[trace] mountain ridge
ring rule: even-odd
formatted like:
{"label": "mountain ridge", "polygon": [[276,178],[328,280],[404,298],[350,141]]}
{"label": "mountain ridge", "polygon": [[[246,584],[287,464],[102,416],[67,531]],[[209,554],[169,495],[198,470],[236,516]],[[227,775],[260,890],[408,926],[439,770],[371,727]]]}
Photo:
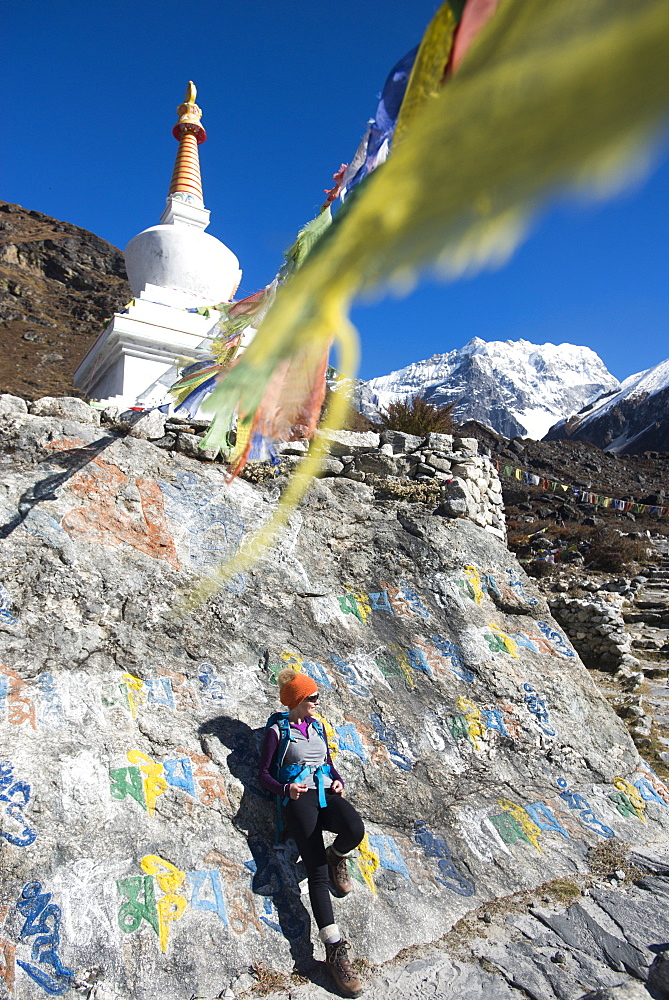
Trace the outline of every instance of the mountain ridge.
{"label": "mountain ridge", "polygon": [[591,404],[568,419],[557,422],[547,433],[546,440],[559,440],[565,438],[590,441],[604,450],[618,454],[636,453],[647,450],[669,450],[669,358],[648,369],[630,376],[621,383],[618,390],[601,396]]}
{"label": "mountain ridge", "polygon": [[455,404],[454,415],[461,420],[478,420],[509,439],[518,436],[540,439],[555,422],[551,415],[557,413],[564,418],[596,400],[603,391],[617,389],[620,383],[606,368],[596,353],[589,348],[568,344],[535,345],[525,339],[487,342],[475,337],[461,348],[417,362],[395,372],[366,381],[359,395],[367,408],[385,409],[393,400],[417,394],[438,405]]}

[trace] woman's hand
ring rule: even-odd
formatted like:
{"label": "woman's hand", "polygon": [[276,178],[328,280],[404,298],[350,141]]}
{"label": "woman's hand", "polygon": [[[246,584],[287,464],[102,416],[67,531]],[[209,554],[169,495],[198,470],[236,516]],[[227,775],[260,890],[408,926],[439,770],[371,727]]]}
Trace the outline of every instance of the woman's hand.
{"label": "woman's hand", "polygon": [[300,783],[291,783],[289,787],[289,795],[292,800],[296,800],[299,799],[300,795],[304,793],[308,790],[306,783],[302,782]]}
{"label": "woman's hand", "polygon": [[334,780],[331,786],[331,790],[335,793],[340,795],[343,793],[344,787],[342,782],[338,780]]}

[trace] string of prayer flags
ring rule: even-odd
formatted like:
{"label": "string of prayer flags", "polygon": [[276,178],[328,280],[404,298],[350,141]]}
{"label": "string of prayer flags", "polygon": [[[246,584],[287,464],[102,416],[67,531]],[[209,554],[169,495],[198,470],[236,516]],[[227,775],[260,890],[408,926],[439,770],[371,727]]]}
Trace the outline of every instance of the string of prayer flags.
{"label": "string of prayer flags", "polygon": [[567,485],[537,475],[508,464],[503,465],[496,459],[495,466],[498,472],[507,478],[512,478],[523,482],[527,485],[539,486],[543,490],[550,490],[554,493],[558,491],[569,492],[579,501],[605,508],[610,508],[625,512],[656,515],[660,517],[669,515],[669,506],[650,505],[634,501],[624,501],[586,491],[579,487]]}

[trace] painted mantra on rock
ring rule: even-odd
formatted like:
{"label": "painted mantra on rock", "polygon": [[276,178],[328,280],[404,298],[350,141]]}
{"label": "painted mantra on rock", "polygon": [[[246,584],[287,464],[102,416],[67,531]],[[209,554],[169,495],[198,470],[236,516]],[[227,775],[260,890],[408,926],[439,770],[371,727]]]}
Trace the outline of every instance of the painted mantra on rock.
{"label": "painted mantra on rock", "polygon": [[[377,683],[389,688],[391,678],[399,679],[409,691],[416,686],[416,677],[422,674],[430,678],[452,681],[453,676],[467,683],[475,681],[474,673],[466,666],[460,647],[434,632],[428,640],[422,637],[415,637],[411,648],[404,648],[396,643],[391,643],[379,650],[368,652],[360,650],[343,655],[336,651],[329,655],[329,670],[323,663],[295,652],[283,650],[280,654],[281,663],[269,665],[270,679],[275,683],[278,672],[287,664],[296,670],[305,672],[319,684],[330,690],[334,687],[335,676],[345,683],[352,693],[363,698],[371,697],[370,685]],[[575,655],[567,646],[563,636],[544,621],[536,623],[542,634],[534,634],[524,630],[508,633],[495,623],[491,623],[482,631],[482,637],[492,654],[502,653],[520,661],[520,649],[555,657],[571,657]],[[546,735],[555,735],[546,722],[542,727]],[[208,685],[207,677],[201,677],[203,684]]]}
{"label": "painted mantra on rock", "polygon": [[[300,939],[309,928],[303,916],[296,866],[296,849],[290,841],[273,849],[264,841],[250,840],[253,858],[240,865],[216,850],[210,851],[203,860],[214,867],[193,871],[182,870],[158,855],[147,855],[140,860],[143,874],[119,879],[116,883],[120,902],[117,919],[120,929],[127,934],[138,932],[146,924],[156,936],[160,951],[167,952],[173,927],[185,914],[199,911],[213,914],[226,931],[241,935],[252,929],[262,934],[268,929],[291,940]],[[382,870],[398,873],[405,881],[412,881],[409,869],[394,838],[386,834],[367,834],[358,849],[356,858],[348,860],[352,875],[367,886],[373,895],[377,892],[374,876]],[[245,872],[250,881],[247,889],[240,886]],[[259,902],[261,913],[256,912]]]}
{"label": "painted mantra on rock", "polygon": [[[242,517],[230,506],[222,502],[226,487],[200,483],[199,477],[191,473],[179,473],[175,485],[160,480],[158,484],[167,503],[166,516],[185,529],[188,535],[190,562],[192,566],[198,568],[217,566],[234,556],[238,550],[245,532],[245,526]],[[247,581],[245,574],[236,574],[226,585],[226,589],[240,594],[246,589]]]}
{"label": "painted mantra on rock", "polygon": [[206,755],[192,753],[159,763],[140,751],[132,750],[127,753],[128,766],[109,770],[111,796],[120,800],[132,798],[153,818],[158,798],[172,788],[181,790],[193,800],[198,800],[207,806],[221,801],[231,809],[223,779],[208,766],[212,763]]}
{"label": "painted mantra on rock", "polygon": [[[428,677],[435,677],[450,681],[453,676],[468,683],[474,682],[474,674],[466,667],[460,650],[456,645],[434,633],[430,642],[421,638],[414,639],[415,648],[405,649],[395,643],[391,643],[381,652],[367,653],[361,649],[343,656],[336,652],[329,655],[329,670],[317,660],[303,658],[300,654],[284,650],[279,654],[282,662],[269,666],[270,678],[275,684],[277,673],[287,665],[298,671],[303,671],[328,690],[332,690],[335,685],[335,677],[344,682],[353,694],[366,699],[371,697],[370,684],[377,683],[391,690],[391,679],[399,680],[405,688],[411,689],[415,688],[416,676],[422,674]],[[206,687],[208,683],[207,678],[201,678]]]}
{"label": "painted mantra on rock", "polygon": [[6,666],[0,666],[0,715],[4,716],[9,723],[18,726],[26,724],[32,729],[36,729],[36,708],[32,693],[27,684],[16,671]]}
{"label": "painted mantra on rock", "polygon": [[524,609],[535,607],[538,603],[538,599],[527,593],[515,570],[511,568],[507,570],[500,581],[491,573],[486,573],[480,570],[474,565],[470,564],[464,567],[464,577],[452,577],[450,581],[456,598],[466,598],[481,606],[485,595],[489,596],[496,605],[500,606],[509,605],[513,608]]}
{"label": "painted mantra on rock", "polygon": [[425,619],[430,617],[429,612],[416,591],[403,581],[396,587],[382,581],[377,588],[369,592],[354,589],[341,596],[337,596],[337,602],[344,615],[353,615],[363,624],[367,624],[374,612],[383,612],[389,615],[413,618],[419,617]]}
{"label": "painted mantra on rock", "polygon": [[161,705],[175,711],[186,711],[191,708],[196,709],[200,708],[199,698],[184,674],[165,668],[159,668],[160,677],[141,679],[127,672],[122,675],[121,681],[103,686],[101,696],[103,706],[108,707],[119,706],[130,712],[132,718],[137,718],[139,711],[146,706]]}
{"label": "painted mantra on rock", "polygon": [[51,893],[44,892],[40,881],[33,881],[25,885],[16,906],[25,919],[19,935],[19,942],[29,941],[33,938],[29,962],[16,957],[16,964],[49,995],[61,995],[72,987],[74,972],[63,965],[59,956],[61,913],[60,907],[51,902]]}
{"label": "painted mantra on rock", "polygon": [[0,761],[0,815],[2,819],[0,831],[0,836],[13,846],[24,847],[31,845],[36,839],[36,833],[30,826],[23,812],[29,804],[31,793],[31,786],[25,780],[15,779],[13,765],[9,760]]}
{"label": "painted mantra on rock", "polygon": [[[67,490],[85,502],[82,506],[70,510],[62,519],[61,526],[75,540],[116,547],[124,543],[154,558],[166,561],[175,569],[180,568],[173,540],[166,521],[162,491],[155,480],[142,478],[132,479],[120,470],[118,466],[106,461],[99,454],[89,458],[85,466],[67,481]],[[140,503],[140,513],[135,516],[124,511],[116,502],[118,496],[132,484],[136,488]],[[72,453],[73,458],[82,453],[86,456],[85,443],[80,439],[63,439],[46,445],[49,450]]]}
{"label": "painted mantra on rock", "polygon": [[7,626],[13,626],[18,624],[19,619],[11,613],[11,609],[12,601],[10,596],[4,585],[0,583],[0,622]]}

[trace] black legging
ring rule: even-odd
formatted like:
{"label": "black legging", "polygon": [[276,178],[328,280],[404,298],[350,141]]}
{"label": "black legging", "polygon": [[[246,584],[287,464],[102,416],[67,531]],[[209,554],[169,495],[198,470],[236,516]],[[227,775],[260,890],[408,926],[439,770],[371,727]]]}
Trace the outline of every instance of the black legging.
{"label": "black legging", "polygon": [[337,834],[332,847],[341,854],[346,854],[360,844],[365,832],[363,821],[353,806],[339,794],[326,790],[326,808],[320,809],[318,805],[318,792],[314,789],[310,789],[295,800],[291,799],[286,807],[286,818],[289,832],[294,837],[307,871],[310,901],[315,920],[319,929],[335,922],[329,890],[329,875],[322,832],[326,830]]}

